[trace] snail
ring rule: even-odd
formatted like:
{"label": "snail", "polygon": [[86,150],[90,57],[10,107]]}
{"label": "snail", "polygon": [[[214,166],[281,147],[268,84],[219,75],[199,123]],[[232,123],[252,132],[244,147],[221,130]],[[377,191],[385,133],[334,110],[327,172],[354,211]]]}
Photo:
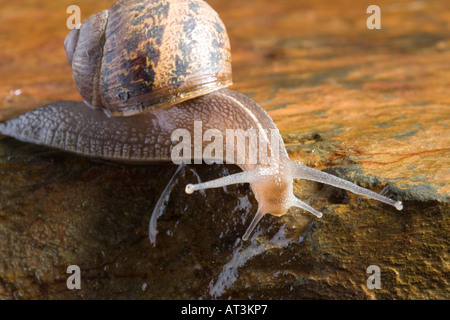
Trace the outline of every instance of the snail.
{"label": "snail", "polygon": [[[216,134],[224,134],[229,130],[255,130],[259,131],[259,147],[264,141],[269,160],[252,162],[249,149],[245,151],[244,160],[236,164],[244,171],[211,181],[186,186],[186,193],[240,183],[249,183],[258,204],[257,213],[244,235],[244,241],[248,238],[261,218],[267,213],[277,216],[285,215],[290,207],[299,207],[321,218],[322,213],[298,199],[293,192],[293,179],[306,179],[338,187],[391,205],[400,211],[403,206],[401,201],[396,201],[337,177],[290,160],[277,127],[265,110],[244,95],[226,88],[232,84],[230,46],[225,27],[216,12],[203,0],[135,0],[129,1],[119,0],[110,8],[88,18],[79,29],[73,29],[66,38],[65,45],[68,60],[72,67],[74,80],[84,102],[59,101],[34,110],[0,124],[0,133],[20,140],[90,157],[129,163],[150,164],[160,162],[173,162],[173,153],[179,141],[173,137],[174,131],[179,130],[195,135],[196,124],[202,123],[201,134],[213,129]],[[237,150],[238,144],[228,144],[208,159],[198,155],[197,148],[189,147],[182,162],[219,162],[218,154]],[[226,159],[232,164],[237,155]],[[207,141],[202,141],[201,148],[205,148]]]}

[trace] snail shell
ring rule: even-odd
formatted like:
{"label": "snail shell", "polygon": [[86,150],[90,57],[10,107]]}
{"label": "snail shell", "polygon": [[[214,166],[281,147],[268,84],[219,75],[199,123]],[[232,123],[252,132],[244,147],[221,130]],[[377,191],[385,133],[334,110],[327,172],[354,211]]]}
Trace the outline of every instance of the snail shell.
{"label": "snail shell", "polygon": [[224,25],[216,12],[203,0],[162,0],[158,1],[140,0],[119,0],[108,10],[101,11],[87,19],[79,30],[74,28],[65,39],[66,56],[72,67],[74,83],[88,105],[102,109],[111,116],[129,115],[176,104],[223,88],[232,84],[231,57],[229,39]]}

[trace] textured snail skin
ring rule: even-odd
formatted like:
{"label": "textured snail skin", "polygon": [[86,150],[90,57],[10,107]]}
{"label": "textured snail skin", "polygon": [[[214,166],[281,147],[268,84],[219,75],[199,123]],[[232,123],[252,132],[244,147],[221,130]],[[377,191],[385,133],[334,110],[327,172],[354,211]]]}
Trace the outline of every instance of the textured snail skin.
{"label": "textured snail skin", "polygon": [[171,149],[178,141],[171,142],[171,135],[175,129],[185,129],[194,135],[194,121],[201,121],[203,125],[203,130],[218,129],[225,133],[225,129],[247,129],[262,126],[266,129],[276,129],[275,125],[267,113],[257,104],[243,95],[229,89],[223,89],[218,91],[162,109],[127,117],[107,117],[102,110],[90,108],[81,102],[67,101],[58,102],[36,109],[4,123],[0,123],[0,134],[11,136],[22,141],[42,145],[85,156],[132,163],[172,162],[171,155]]}
{"label": "textured snail skin", "polygon": [[251,164],[247,161],[239,165],[243,172],[200,184],[186,186],[186,192],[191,193],[196,190],[219,187],[237,183],[249,183],[258,202],[258,212],[242,239],[246,240],[260,219],[267,213],[279,216],[285,214],[290,207],[300,207],[321,218],[321,213],[296,198],[293,192],[293,179],[299,178],[320,182],[342,188],[358,194],[372,198],[396,207],[400,211],[403,204],[329,174],[292,162],[289,158],[278,130],[269,115],[257,104],[243,95],[231,90],[224,89],[162,109],[129,117],[107,117],[103,111],[89,108],[83,103],[68,101],[59,102],[42,107],[0,124],[0,134],[11,136],[19,140],[50,147],[86,156],[124,162],[139,163],[171,162],[171,149],[180,142],[170,140],[175,129],[185,129],[194,136],[194,121],[202,121],[203,130],[216,129],[225,135],[226,129],[253,129],[274,130],[280,155],[272,159],[270,164]]}

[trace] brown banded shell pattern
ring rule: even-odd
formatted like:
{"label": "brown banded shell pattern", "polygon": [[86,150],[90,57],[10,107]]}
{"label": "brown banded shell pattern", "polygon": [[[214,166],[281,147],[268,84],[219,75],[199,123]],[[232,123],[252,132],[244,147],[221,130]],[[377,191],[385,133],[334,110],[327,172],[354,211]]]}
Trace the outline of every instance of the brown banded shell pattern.
{"label": "brown banded shell pattern", "polygon": [[100,89],[102,93],[102,102],[106,112],[113,116],[130,115],[144,111],[172,105],[214,91],[232,84],[231,73],[231,56],[229,42],[225,27],[218,15],[208,4],[201,0],[137,0],[125,1],[119,0],[109,10],[101,68]]}

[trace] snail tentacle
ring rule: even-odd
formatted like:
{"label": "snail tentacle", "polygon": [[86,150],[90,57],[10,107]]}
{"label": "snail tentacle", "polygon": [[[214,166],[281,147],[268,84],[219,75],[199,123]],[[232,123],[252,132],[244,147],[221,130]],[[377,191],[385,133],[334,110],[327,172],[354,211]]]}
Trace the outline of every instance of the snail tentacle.
{"label": "snail tentacle", "polygon": [[299,199],[294,196],[294,197],[291,198],[291,207],[297,207],[305,210],[311,213],[316,216],[316,217],[321,218],[323,214],[319,211],[315,209]]}
{"label": "snail tentacle", "polygon": [[206,182],[195,184],[190,184],[186,185],[185,192],[191,195],[195,191],[213,188],[217,188],[235,184],[242,183],[254,183],[258,182],[261,178],[261,174],[262,168],[257,168],[255,169],[238,173],[223,177],[213,180]]}
{"label": "snail tentacle", "polygon": [[302,179],[319,182],[347,190],[353,193],[371,198],[390,205],[395,207],[398,211],[403,209],[403,205],[401,201],[396,201],[392,199],[386,197],[367,189],[361,187],[346,180],[339,178],[335,176],[300,164],[292,162],[291,169],[291,173],[295,178]]}
{"label": "snail tentacle", "polygon": [[263,217],[265,214],[258,211],[254,217],[253,219],[242,238],[245,241],[247,241],[250,235],[253,231],[259,222]]}
{"label": "snail tentacle", "polygon": [[170,194],[177,181],[177,177],[181,174],[184,173],[185,167],[184,163],[181,163],[177,168],[161,194],[152,212],[151,217],[149,221],[149,238],[150,242],[154,247],[156,244],[156,237],[158,233],[157,228],[157,221],[159,217],[163,214],[166,208],[167,202],[169,199]]}

